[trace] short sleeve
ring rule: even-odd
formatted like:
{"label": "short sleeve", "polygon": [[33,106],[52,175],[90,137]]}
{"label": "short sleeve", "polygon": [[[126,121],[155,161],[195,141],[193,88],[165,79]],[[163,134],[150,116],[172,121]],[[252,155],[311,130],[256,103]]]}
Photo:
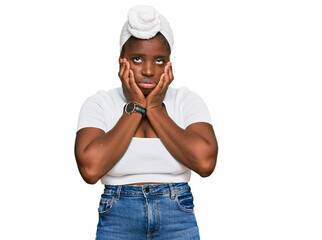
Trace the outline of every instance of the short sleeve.
{"label": "short sleeve", "polygon": [[92,127],[102,129],[105,133],[107,129],[107,113],[104,109],[106,104],[104,101],[105,100],[103,96],[99,92],[94,95],[88,98],[84,103],[81,108],[78,121],[77,130],[77,131],[83,128],[88,127]]}
{"label": "short sleeve", "polygon": [[208,109],[205,103],[201,97],[197,94],[186,89],[185,93],[183,95],[182,112],[183,120],[183,124],[184,128],[186,128],[190,125],[197,122],[205,122],[211,124],[212,124],[210,114]]}

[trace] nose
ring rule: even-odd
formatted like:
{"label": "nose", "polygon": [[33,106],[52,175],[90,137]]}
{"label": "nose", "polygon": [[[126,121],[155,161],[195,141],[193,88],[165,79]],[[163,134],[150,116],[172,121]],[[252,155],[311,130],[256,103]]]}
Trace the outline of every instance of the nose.
{"label": "nose", "polygon": [[154,75],[154,68],[153,63],[147,62],[145,62],[142,67],[142,72],[141,70],[142,75],[149,77],[155,76]]}

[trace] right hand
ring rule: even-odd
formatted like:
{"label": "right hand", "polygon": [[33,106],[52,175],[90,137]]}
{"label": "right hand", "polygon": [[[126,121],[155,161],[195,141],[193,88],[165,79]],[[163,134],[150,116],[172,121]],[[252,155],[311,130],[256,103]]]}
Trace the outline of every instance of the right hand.
{"label": "right hand", "polygon": [[119,60],[120,66],[120,70],[118,74],[121,81],[124,95],[128,102],[131,101],[137,104],[142,107],[146,108],[146,101],[144,96],[142,92],[137,85],[134,78],[134,74],[132,70],[130,68],[130,63],[124,58],[123,58]]}

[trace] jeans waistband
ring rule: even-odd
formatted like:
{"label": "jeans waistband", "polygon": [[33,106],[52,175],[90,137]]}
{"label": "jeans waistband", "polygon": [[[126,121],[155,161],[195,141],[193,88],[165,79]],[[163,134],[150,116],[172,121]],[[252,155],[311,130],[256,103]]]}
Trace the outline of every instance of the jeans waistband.
{"label": "jeans waistband", "polygon": [[139,186],[131,185],[105,185],[104,192],[104,194],[115,195],[118,200],[120,196],[144,196],[148,195],[165,194],[170,194],[172,199],[173,197],[174,199],[175,194],[184,190],[190,190],[190,187],[187,182],[183,182],[185,183],[178,183],[156,184],[147,184]]}

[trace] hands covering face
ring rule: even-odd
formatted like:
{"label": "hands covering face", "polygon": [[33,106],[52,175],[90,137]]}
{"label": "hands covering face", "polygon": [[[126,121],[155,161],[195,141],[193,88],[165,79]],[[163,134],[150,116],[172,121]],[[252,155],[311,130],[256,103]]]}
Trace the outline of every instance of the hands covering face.
{"label": "hands covering face", "polygon": [[131,101],[145,108],[146,108],[146,101],[144,95],[135,82],[134,75],[133,71],[130,68],[130,63],[124,58],[120,60],[120,66],[119,77],[122,83],[123,92],[125,97],[127,101]]}
{"label": "hands covering face", "polygon": [[150,92],[146,98],[144,96],[141,90],[137,85],[134,78],[134,74],[130,67],[130,63],[124,58],[120,60],[120,66],[119,77],[122,83],[123,92],[125,97],[126,97],[127,101],[132,101],[139,105],[148,109],[162,109],[162,104],[168,88],[174,78],[172,70],[172,64],[173,63],[169,62],[165,65],[163,74],[162,74],[158,83],[154,89]]}

